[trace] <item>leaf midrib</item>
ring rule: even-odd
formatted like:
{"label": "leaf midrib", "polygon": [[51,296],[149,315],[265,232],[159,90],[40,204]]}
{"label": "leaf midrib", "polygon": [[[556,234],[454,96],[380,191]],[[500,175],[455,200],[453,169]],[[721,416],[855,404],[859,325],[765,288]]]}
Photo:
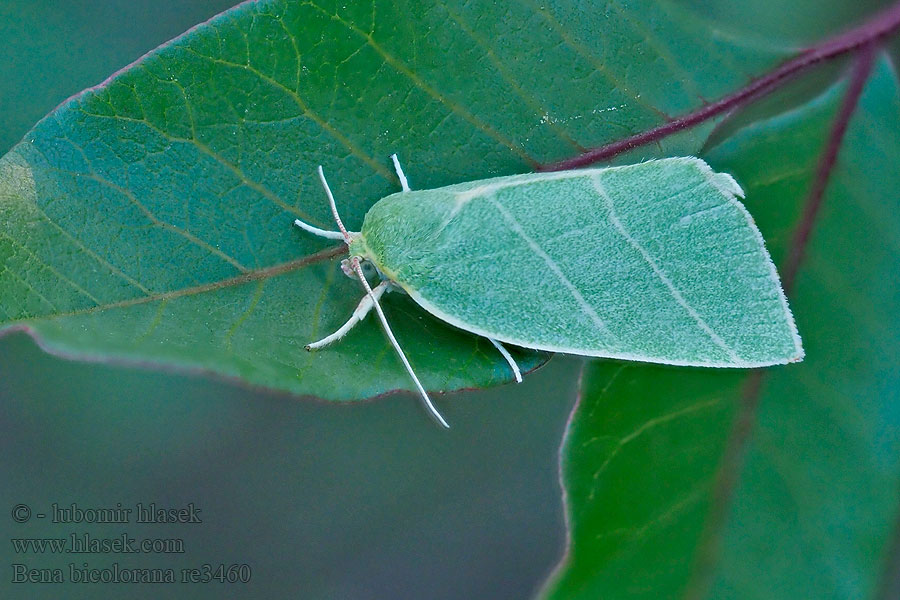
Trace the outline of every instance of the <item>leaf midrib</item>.
{"label": "leaf midrib", "polygon": [[273,266],[249,271],[240,275],[200,285],[99,305],[77,310],[12,320],[0,323],[0,331],[10,326],[21,323],[32,323],[68,317],[84,315],[159,301],[165,301],[214,291],[256,281],[266,280],[289,273],[332,258],[346,252],[346,245],[338,245],[306,256]]}

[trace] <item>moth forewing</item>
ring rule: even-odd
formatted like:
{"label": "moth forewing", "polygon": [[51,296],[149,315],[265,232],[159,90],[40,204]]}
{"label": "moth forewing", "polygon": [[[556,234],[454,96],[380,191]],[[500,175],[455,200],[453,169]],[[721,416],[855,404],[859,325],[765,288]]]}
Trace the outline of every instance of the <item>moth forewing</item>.
{"label": "moth forewing", "polygon": [[680,365],[720,367],[757,367],[800,360],[802,347],[776,273],[755,224],[737,198],[743,192],[731,176],[713,172],[702,160],[688,157],[657,160],[628,166],[511,176],[386,197],[371,208],[364,221],[359,246],[371,261],[430,313],[462,329],[503,342],[539,350]]}
{"label": "moth forewing", "polygon": [[[395,339],[372,288],[365,279],[359,259],[370,261],[384,280],[408,293],[415,302],[443,321],[492,341],[520,381],[519,368],[501,343],[547,351],[676,365],[719,367],[758,367],[797,361],[804,357],[801,342],[774,266],[754,221],[737,198],[744,193],[731,175],[714,172],[703,160],[691,157],[662,159],[629,166],[507,176],[412,192],[395,155],[394,162],[403,191],[383,198],[367,212],[360,233],[348,233],[340,221],[331,192],[319,169],[336,221],[349,248],[351,267],[362,282],[390,340],[433,415],[444,424]],[[329,341],[337,340],[368,312],[368,303],[362,301],[352,317]],[[335,233],[306,226],[305,230],[332,238]]]}

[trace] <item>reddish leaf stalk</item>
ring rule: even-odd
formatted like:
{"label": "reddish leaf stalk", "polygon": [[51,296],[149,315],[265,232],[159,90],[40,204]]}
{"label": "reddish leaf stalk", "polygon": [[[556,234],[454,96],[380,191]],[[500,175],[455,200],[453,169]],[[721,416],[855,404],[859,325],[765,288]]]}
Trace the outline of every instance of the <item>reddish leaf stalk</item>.
{"label": "reddish leaf stalk", "polygon": [[820,210],[826,189],[850,120],[857,107],[859,99],[873,67],[878,47],[877,42],[871,42],[859,49],[857,61],[851,74],[850,83],[841,106],[832,126],[826,147],[818,162],[815,178],[804,206],[803,214],[794,235],[782,272],[783,284],[786,293],[790,294],[817,216]]}
{"label": "reddish leaf stalk", "polygon": [[725,97],[704,106],[692,113],[672,120],[660,126],[610,143],[590,150],[572,158],[537,167],[539,171],[554,171],[571,169],[586,166],[599,161],[611,158],[626,151],[655,142],[668,136],[693,127],[719,115],[727,113],[776,89],[791,78],[817,64],[869,47],[900,29],[900,1],[858,27],[817,44],[784,63],[767,74],[752,81],[743,88]]}

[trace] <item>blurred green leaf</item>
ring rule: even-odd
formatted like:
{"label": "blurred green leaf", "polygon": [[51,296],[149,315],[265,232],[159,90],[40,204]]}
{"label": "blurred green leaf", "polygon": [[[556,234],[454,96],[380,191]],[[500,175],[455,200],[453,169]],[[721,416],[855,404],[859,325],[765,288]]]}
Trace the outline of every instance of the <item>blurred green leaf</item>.
{"label": "blurred green leaf", "polygon": [[[4,328],[27,327],[49,350],[69,356],[146,362],[212,371],[261,385],[333,399],[353,399],[411,386],[374,320],[363,324],[337,346],[309,355],[302,345],[333,330],[348,317],[362,293],[356,284],[341,275],[335,260],[309,263],[326,246],[290,225],[295,215],[328,227],[328,209],[313,170],[323,163],[349,228],[357,229],[368,206],[398,188],[387,157],[398,151],[414,186],[421,188],[515,172],[657,124],[736,88],[784,56],[782,50],[745,43],[737,34],[709,37],[701,12],[648,1],[587,6],[574,2],[434,5],[288,2],[245,3],[171,42],[101,85],[76,96],[38,124],[0,163],[0,306]],[[414,365],[429,389],[457,389],[509,380],[509,369],[489,344],[441,324],[403,298],[389,298],[387,310]],[[696,153],[705,138],[701,127],[636,156]],[[520,355],[525,367],[538,365],[544,355]]]}
{"label": "blurred green leaf", "polygon": [[[896,525],[900,479],[900,294],[895,283],[900,267],[900,226],[896,216],[900,171],[900,91],[892,63],[883,58],[870,79],[845,138],[791,301],[808,355],[803,363],[764,371],[757,411],[753,409],[755,375],[596,362],[586,368],[579,403],[564,441],[562,464],[572,545],[546,596],[552,598],[874,598]],[[747,127],[706,155],[715,169],[733,173],[747,191],[747,206],[757,221],[777,262],[783,260],[844,87],[840,84],[798,109]],[[744,465],[725,449],[734,442],[736,418],[753,427]],[[722,482],[740,480],[729,497]]]}

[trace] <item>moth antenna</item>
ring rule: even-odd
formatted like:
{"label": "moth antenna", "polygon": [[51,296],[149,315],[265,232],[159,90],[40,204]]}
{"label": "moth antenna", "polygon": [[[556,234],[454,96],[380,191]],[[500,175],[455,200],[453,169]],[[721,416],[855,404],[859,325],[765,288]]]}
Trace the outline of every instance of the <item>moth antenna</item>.
{"label": "moth antenna", "polygon": [[329,201],[331,210],[335,220],[340,230],[340,234],[348,246],[351,242],[351,236],[343,224],[337,209],[334,197],[327,182],[321,165],[319,165],[317,169],[322,184],[324,188]]}
{"label": "moth antenna", "polygon": [[344,236],[341,232],[337,232],[325,230],[316,227],[304,222],[299,219],[295,219],[294,224],[308,232],[323,238],[344,240]]}
{"label": "moth antenna", "polygon": [[364,275],[357,256],[351,257],[351,265],[365,288],[367,293],[372,299],[375,310],[390,341],[408,372],[413,380],[421,396],[432,415],[442,426],[449,429],[449,425],[441,415],[433,404],[427,393],[413,370],[409,362],[394,335],[375,295]]}
{"label": "moth antenna", "polygon": [[522,383],[522,377],[521,372],[517,364],[511,355],[505,347],[493,338],[487,338],[495,347],[506,360],[510,366],[514,374],[517,383]]}
{"label": "moth antenna", "polygon": [[397,153],[390,155],[393,162],[396,172],[401,184],[402,191],[405,192],[411,191],[408,181],[403,171],[398,158]]}

